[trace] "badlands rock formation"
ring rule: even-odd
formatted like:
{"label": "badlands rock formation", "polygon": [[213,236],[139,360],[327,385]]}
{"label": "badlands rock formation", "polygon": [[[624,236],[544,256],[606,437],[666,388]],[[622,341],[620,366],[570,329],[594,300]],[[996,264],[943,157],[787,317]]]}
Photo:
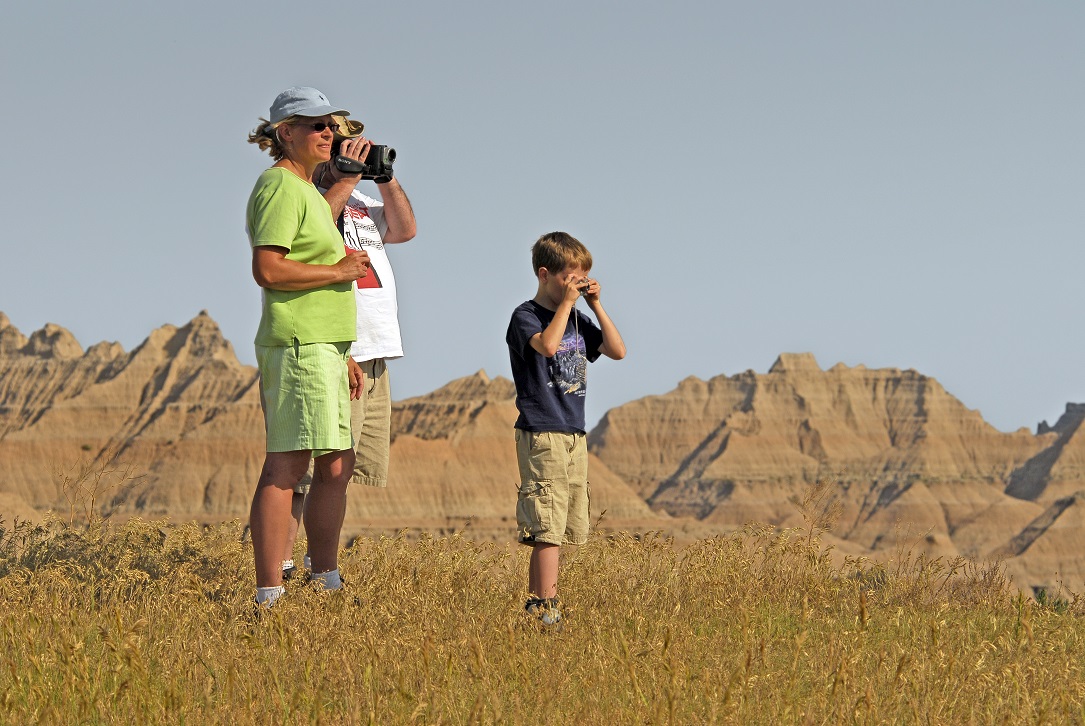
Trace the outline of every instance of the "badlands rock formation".
{"label": "badlands rock formation", "polygon": [[203,312],[182,328],[167,325],[153,332],[143,344],[128,354],[117,343],[100,343],[84,352],[68,331],[50,324],[27,339],[2,316],[0,321],[0,491],[36,509],[68,510],[68,499],[85,499],[77,487],[100,490],[95,502],[113,511],[183,517],[234,516],[246,511],[262,459],[262,425],[255,369],[241,365],[211,318]]}
{"label": "badlands rock formation", "polygon": [[851,368],[839,365],[823,372],[811,354],[782,354],[767,374],[745,373],[703,381],[690,377],[670,393],[635,401],[608,412],[589,438],[590,450],[654,506],[675,516],[692,516],[721,528],[735,528],[751,520],[800,527],[804,520],[794,503],[816,481],[830,481],[839,513],[831,532],[848,552],[885,554],[902,548],[935,556],[963,555],[977,560],[1002,559],[1018,585],[1054,588],[1060,579],[1071,589],[1085,590],[1085,537],[1079,521],[1085,514],[1085,434],[1080,432],[1085,406],[1071,404],[1055,426],[1040,425],[1039,432],[1000,433],[946,392],[935,380],[911,370]]}
{"label": "badlands rock formation", "polygon": [[[686,540],[758,521],[783,526],[805,525],[797,504],[814,482],[826,482],[838,512],[829,538],[841,552],[885,557],[903,549],[932,555],[1001,560],[1018,586],[1085,590],[1085,405],[1071,404],[1055,425],[1041,424],[1037,432],[999,433],[928,377],[911,370],[834,367],[824,372],[809,354],[784,354],[765,375],[751,371],[704,381],[689,377],[668,394],[640,399],[610,411],[590,435],[593,510],[605,513],[604,528],[663,531]],[[99,343],[84,351],[70,333],[52,324],[26,337],[0,312],[0,516],[29,518],[51,508],[68,517],[90,504],[112,516],[168,516],[175,520],[245,519],[263,456],[263,429],[255,369],[239,363],[214,321],[203,312],[183,327],[163,326],[130,354],[115,343]],[[345,533],[470,530],[476,537],[509,541],[513,535],[516,468],[510,430],[516,415],[511,382],[479,372],[426,395],[394,403],[390,488],[351,487]]]}
{"label": "badlands rock formation", "polygon": [[[158,328],[138,349],[126,354],[118,344],[100,344],[84,352],[69,332],[51,324],[28,339],[0,315],[0,515],[27,517],[49,508],[70,516],[70,499],[75,499],[77,514],[95,485],[100,490],[95,503],[112,516],[168,516],[175,520],[245,519],[263,458],[264,435],[255,368],[242,365],[210,316],[203,312],[185,326]],[[393,532],[404,527],[446,531],[470,526],[478,536],[508,539],[515,533],[514,511],[517,473],[510,429],[516,415],[511,381],[490,378],[481,372],[422,397],[394,403],[389,489],[352,486],[344,531],[347,536],[376,531]],[[654,511],[598,460],[592,465],[593,505],[611,527],[658,528],[671,518]]]}
{"label": "badlands rock formation", "polygon": [[[457,380],[429,394],[393,403],[393,437],[388,489],[353,487],[348,502],[348,520],[381,524],[386,529],[424,524],[430,530],[461,529],[468,521],[475,535],[505,539],[515,534],[515,503],[518,478],[512,431],[516,415],[513,382],[504,378],[491,379],[481,371],[472,376]],[[659,529],[670,524],[668,515],[655,513],[622,479],[614,475],[601,461],[590,460],[592,516],[605,512],[603,521],[608,528]]]}

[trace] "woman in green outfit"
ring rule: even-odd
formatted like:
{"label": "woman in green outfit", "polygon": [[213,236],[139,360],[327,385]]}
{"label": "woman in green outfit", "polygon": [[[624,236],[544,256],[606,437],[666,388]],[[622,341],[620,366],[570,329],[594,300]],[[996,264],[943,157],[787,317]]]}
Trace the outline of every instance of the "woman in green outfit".
{"label": "woman in green outfit", "polygon": [[331,114],[350,115],[312,87],[295,87],[282,92],[271,106],[269,118],[248,137],[277,161],[259,177],[247,204],[246,219],[251,246],[253,276],[262,289],[262,315],[255,341],[267,437],[266,455],[251,507],[250,522],[254,551],[258,603],[269,606],[283,593],[281,561],[290,526],[293,489],[306,473],[311,459],[320,472],[320,486],[310,490],[304,517],[314,579],[331,591],[341,586],[336,556],[346,505],[346,488],[354,466],[350,421],[350,400],[360,389],[361,381],[350,379],[347,366],[350,344],[356,337],[354,281],[367,273],[368,257],[364,252],[347,252],[328,205],[312,183],[313,169],[330,158],[335,125]]}

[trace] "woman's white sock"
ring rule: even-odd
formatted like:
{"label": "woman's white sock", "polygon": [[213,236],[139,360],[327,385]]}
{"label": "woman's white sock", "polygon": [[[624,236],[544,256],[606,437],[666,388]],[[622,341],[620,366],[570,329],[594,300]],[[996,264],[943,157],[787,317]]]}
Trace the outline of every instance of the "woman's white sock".
{"label": "woman's white sock", "polygon": [[285,593],[285,587],[281,585],[280,586],[260,587],[256,587],[256,599],[257,603],[266,607],[271,607],[279,597]]}
{"label": "woman's white sock", "polygon": [[319,583],[323,590],[337,590],[342,587],[342,583],[338,569],[320,573],[313,573],[311,577],[311,582],[315,583]]}

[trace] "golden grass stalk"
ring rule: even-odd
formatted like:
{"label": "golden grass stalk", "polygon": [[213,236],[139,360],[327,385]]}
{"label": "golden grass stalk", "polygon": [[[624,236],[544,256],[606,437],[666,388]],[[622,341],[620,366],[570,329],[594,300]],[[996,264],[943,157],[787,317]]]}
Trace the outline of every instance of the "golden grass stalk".
{"label": "golden grass stalk", "polygon": [[0,522],[0,722],[5,723],[660,723],[1082,723],[1085,719],[1085,628],[1079,601],[1050,606],[1012,594],[996,568],[914,557],[888,568],[854,560],[837,567],[810,532],[756,527],[679,547],[660,534],[598,536],[565,554],[561,594],[567,606],[564,631],[548,633],[523,613],[527,550],[451,537],[361,539],[340,559],[348,590],[324,594],[295,584],[274,608],[254,616],[251,554],[237,522],[211,527],[156,521],[70,523],[54,520],[41,525]]}

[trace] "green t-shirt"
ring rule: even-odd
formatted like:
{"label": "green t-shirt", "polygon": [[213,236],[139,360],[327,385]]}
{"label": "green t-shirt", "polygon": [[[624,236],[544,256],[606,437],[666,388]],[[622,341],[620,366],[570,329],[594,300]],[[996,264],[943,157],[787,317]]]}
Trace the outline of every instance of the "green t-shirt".
{"label": "green t-shirt", "polygon": [[[246,212],[247,229],[252,246],[274,246],[288,249],[286,258],[308,264],[333,265],[345,256],[343,239],[333,222],[329,205],[313,185],[281,167],[271,167],[260,175],[249,199]],[[323,342],[343,342],[356,340],[356,308],[352,281],[299,291],[286,291],[263,288],[262,315],[255,341],[256,345],[277,346]]]}

